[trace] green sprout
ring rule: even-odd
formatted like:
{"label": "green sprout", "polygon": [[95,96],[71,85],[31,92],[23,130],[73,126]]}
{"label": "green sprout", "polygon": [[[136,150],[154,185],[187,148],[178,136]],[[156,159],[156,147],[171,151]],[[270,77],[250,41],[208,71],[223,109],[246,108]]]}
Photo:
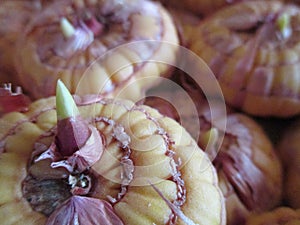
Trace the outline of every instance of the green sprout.
{"label": "green sprout", "polygon": [[291,34],[290,20],[290,16],[286,13],[284,13],[280,15],[277,20],[276,23],[282,36],[284,39],[288,38]]}
{"label": "green sprout", "polygon": [[72,96],[69,91],[61,80],[59,80],[57,81],[56,92],[56,101],[57,119],[59,120],[68,118],[73,117],[75,117],[79,115],[79,111],[77,106]]}
{"label": "green sprout", "polygon": [[75,32],[75,28],[73,26],[64,16],[60,21],[60,27],[63,34],[65,38],[69,38],[73,36]]}

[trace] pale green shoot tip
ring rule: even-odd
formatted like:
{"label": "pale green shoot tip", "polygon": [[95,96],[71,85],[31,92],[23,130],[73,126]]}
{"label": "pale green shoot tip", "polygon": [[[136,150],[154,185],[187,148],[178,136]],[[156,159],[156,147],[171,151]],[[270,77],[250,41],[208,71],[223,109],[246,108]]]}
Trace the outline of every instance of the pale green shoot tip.
{"label": "pale green shoot tip", "polygon": [[283,14],[279,16],[276,22],[280,32],[282,34],[283,38],[288,38],[291,34],[290,20],[290,16],[286,13],[283,13]]}
{"label": "pale green shoot tip", "polygon": [[73,36],[75,32],[75,29],[73,25],[64,17],[62,19],[61,17],[60,23],[60,27],[64,37],[67,38],[69,38]]}
{"label": "pale green shoot tip", "polygon": [[56,103],[57,119],[59,120],[72,117],[75,117],[79,115],[79,111],[77,106],[72,96],[67,88],[61,80],[59,80],[57,81],[56,92]]}
{"label": "pale green shoot tip", "polygon": [[212,127],[212,128],[205,132],[204,133],[200,138],[200,140],[199,140],[201,144],[205,146],[206,148],[210,148],[214,146],[217,142],[218,141],[219,133],[217,128]]}

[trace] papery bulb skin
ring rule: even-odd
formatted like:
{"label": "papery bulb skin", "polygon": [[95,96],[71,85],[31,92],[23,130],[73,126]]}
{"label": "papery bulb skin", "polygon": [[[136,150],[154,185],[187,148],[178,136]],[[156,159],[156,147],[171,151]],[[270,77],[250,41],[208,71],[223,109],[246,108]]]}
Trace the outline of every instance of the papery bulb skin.
{"label": "papery bulb skin", "polygon": [[[244,224],[247,218],[251,213],[258,212],[265,212],[281,204],[283,187],[282,188],[283,174],[281,162],[279,157],[271,141],[260,125],[250,117],[242,114],[233,113],[228,115],[227,120],[226,131],[218,130],[218,134],[225,132],[223,141],[219,149],[210,151],[217,152],[213,161],[219,175],[220,185],[226,200],[227,218],[227,224],[232,225],[237,225]],[[215,145],[209,148],[214,149]],[[204,144],[203,148],[207,147]]]}
{"label": "papery bulb skin", "polygon": [[22,91],[21,87],[16,87],[16,91],[14,93],[12,90],[12,85],[10,84],[3,84],[3,87],[0,87],[0,116],[6,113],[15,111],[24,112],[26,111],[28,106],[31,102],[31,101],[28,96],[22,93]]}
{"label": "papery bulb skin", "polygon": [[98,224],[113,225],[125,225],[122,221],[115,213],[110,203],[105,201],[94,198],[85,197],[77,196],[73,196],[57,208],[51,215],[48,219],[46,225],[70,225],[89,224],[94,225]]}
{"label": "papery bulb skin", "polygon": [[86,19],[84,19],[84,22],[87,26],[93,33],[95,37],[99,36],[103,32],[105,28],[103,24],[97,20],[94,16],[90,15],[89,16],[88,14]]}
{"label": "papery bulb skin", "polygon": [[64,156],[70,156],[83,146],[91,135],[91,133],[86,122],[79,116],[75,118],[68,118],[58,121],[57,127],[57,131],[56,142],[59,152]]}

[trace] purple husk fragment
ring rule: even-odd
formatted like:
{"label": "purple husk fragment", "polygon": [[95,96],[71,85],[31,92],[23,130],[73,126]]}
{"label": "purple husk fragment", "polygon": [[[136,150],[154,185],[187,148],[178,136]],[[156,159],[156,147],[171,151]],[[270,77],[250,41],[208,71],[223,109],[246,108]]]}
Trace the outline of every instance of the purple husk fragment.
{"label": "purple husk fragment", "polygon": [[73,196],[66,201],[58,208],[54,211],[48,219],[46,225],[67,225],[90,224],[95,224],[116,225],[123,225],[122,221],[115,213],[110,203],[106,202],[106,201],[94,198],[79,196]]}
{"label": "purple husk fragment", "polygon": [[[90,135],[84,144],[77,149],[72,155],[65,155],[61,154],[62,150],[59,150],[59,146],[55,143],[52,143],[50,147],[44,152],[35,160],[36,162],[45,159],[51,159],[52,161],[51,165],[53,168],[62,167],[66,168],[70,173],[77,172],[82,172],[90,167],[101,158],[104,149],[102,139],[100,134],[96,128],[89,126]],[[67,143],[71,143],[71,148],[74,143],[72,139],[72,141]],[[70,138],[73,139],[73,137]]]}
{"label": "purple husk fragment", "polygon": [[0,88],[0,116],[3,114],[15,111],[23,111],[27,110],[27,108],[31,101],[30,100],[27,96],[22,93],[22,91],[21,87],[16,87],[16,91],[14,92],[13,93],[11,84],[3,84]]}

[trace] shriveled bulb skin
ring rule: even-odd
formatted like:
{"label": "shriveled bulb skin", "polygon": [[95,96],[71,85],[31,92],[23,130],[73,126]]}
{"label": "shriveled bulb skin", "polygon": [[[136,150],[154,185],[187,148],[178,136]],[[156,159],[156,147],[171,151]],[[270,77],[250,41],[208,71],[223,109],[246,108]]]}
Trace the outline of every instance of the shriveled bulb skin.
{"label": "shriveled bulb skin", "polygon": [[274,209],[268,212],[262,213],[261,214],[257,213],[250,216],[247,220],[246,225],[267,225],[271,224],[290,225],[296,225],[300,223],[300,212],[299,208],[298,210],[284,206],[282,206]]}
{"label": "shriveled bulb skin", "polygon": [[195,35],[191,36],[190,44],[190,49],[200,56],[208,65],[213,71],[221,86],[225,99],[228,104],[247,113],[257,116],[291,117],[300,113],[298,60],[300,55],[297,46],[300,39],[300,34],[298,29],[300,10],[299,6],[285,3],[281,1],[245,1],[222,9],[208,17],[195,28]]}
{"label": "shriveled bulb skin", "polygon": [[[69,157],[62,157],[55,144],[55,137],[57,133],[57,120],[56,101],[54,97],[41,99],[32,103],[25,113],[9,113],[0,118],[0,215],[4,224],[9,224],[20,220],[24,225],[63,224],[74,224],[79,221],[92,224],[110,221],[111,224],[184,224],[184,221],[192,221],[196,224],[215,225],[225,225],[225,211],[224,198],[218,185],[218,179],[215,169],[204,152],[200,150],[196,143],[182,126],[173,120],[160,114],[154,109],[144,105],[135,105],[132,101],[109,99],[97,96],[75,96],[74,98],[80,115],[88,124],[92,132],[91,138],[97,138],[97,133],[101,133],[101,148],[105,150],[97,161],[93,161],[94,157],[87,157],[88,150],[94,141],[89,138],[79,150]],[[157,188],[164,198],[150,186],[150,182]],[[177,210],[177,214],[172,210],[173,205]],[[87,164],[80,164],[84,158]],[[166,199],[172,206],[166,205]],[[72,161],[78,166],[73,167]],[[97,149],[91,151],[92,155]],[[5,214],[10,216],[1,216]]]}
{"label": "shriveled bulb skin", "polygon": [[[102,94],[108,97],[126,98],[135,101],[143,97],[145,91],[158,82],[156,78],[167,75],[171,69],[171,65],[175,63],[179,40],[174,22],[166,9],[156,2],[146,0],[98,1],[77,1],[67,0],[45,6],[39,15],[35,16],[17,43],[18,49],[16,56],[16,66],[21,84],[33,99],[55,95],[56,80],[61,79],[72,93],[81,95],[90,94]],[[142,78],[152,78],[152,82]],[[34,83],[35,89],[31,88]]]}
{"label": "shriveled bulb skin", "polygon": [[300,164],[299,166],[300,158],[300,144],[299,140],[300,130],[300,121],[296,118],[289,126],[284,129],[278,143],[280,155],[282,159],[285,171],[284,176],[284,199],[287,205],[293,208],[299,208],[300,206]]}
{"label": "shriveled bulb skin", "polygon": [[47,179],[43,180],[29,179],[25,179],[23,183],[23,196],[28,202],[34,211],[41,213],[47,216],[51,215],[56,207],[57,207],[72,196],[70,190],[70,188],[67,182],[62,182],[58,179]]}

